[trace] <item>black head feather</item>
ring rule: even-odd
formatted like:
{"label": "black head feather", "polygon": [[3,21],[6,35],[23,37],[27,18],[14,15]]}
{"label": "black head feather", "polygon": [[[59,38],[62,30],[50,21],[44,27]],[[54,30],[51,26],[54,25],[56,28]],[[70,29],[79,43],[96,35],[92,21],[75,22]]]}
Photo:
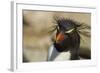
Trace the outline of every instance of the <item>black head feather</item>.
{"label": "black head feather", "polygon": [[78,29],[76,28],[80,26],[81,25],[77,25],[79,24],[75,21],[71,19],[69,19],[65,18],[67,19],[63,18],[61,19],[56,20],[57,24],[58,24],[59,28],[67,30],[69,30],[73,28]]}

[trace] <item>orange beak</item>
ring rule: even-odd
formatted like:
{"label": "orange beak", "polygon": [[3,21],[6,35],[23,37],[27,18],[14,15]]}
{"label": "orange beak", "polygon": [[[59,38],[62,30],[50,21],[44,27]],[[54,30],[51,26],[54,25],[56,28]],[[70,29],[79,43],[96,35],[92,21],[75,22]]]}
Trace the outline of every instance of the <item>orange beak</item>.
{"label": "orange beak", "polygon": [[61,31],[56,37],[56,42],[62,41],[64,39],[64,35]]}

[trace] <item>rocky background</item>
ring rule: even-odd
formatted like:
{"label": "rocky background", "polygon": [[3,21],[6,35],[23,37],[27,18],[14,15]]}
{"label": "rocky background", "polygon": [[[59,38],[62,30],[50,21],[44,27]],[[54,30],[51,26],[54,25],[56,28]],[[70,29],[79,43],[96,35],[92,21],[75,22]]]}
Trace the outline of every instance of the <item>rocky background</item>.
{"label": "rocky background", "polygon": [[[45,61],[47,60],[48,52],[49,47],[51,46],[55,37],[55,35],[56,31],[51,31],[53,30],[55,25],[57,25],[54,18],[56,17],[59,18],[69,18],[80,23],[84,23],[82,24],[90,27],[91,23],[91,14],[87,13],[82,13],[66,12],[58,12],[42,11],[35,11],[27,10],[23,10],[23,62],[38,62]],[[80,57],[84,58],[85,59],[90,59],[91,57],[91,37],[90,28],[85,28],[80,31],[83,33],[80,33],[81,38],[80,53]]]}

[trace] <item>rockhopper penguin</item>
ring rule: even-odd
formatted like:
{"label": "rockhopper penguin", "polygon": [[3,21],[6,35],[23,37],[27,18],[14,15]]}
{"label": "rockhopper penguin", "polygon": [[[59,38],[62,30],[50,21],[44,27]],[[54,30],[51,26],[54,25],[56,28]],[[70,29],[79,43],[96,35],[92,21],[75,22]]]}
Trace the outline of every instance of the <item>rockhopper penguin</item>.
{"label": "rockhopper penguin", "polygon": [[70,60],[71,58],[71,60],[75,60],[79,59],[79,51],[80,41],[80,37],[77,31],[77,26],[76,22],[73,21],[69,19],[59,19],[61,20],[57,20],[58,28],[57,27],[56,41],[54,42],[54,46],[56,49],[56,50],[60,52],[67,51],[69,50],[71,54]]}
{"label": "rockhopper penguin", "polygon": [[[80,36],[77,30],[77,27],[79,27],[79,25],[76,25],[78,24],[74,21],[70,19],[65,19],[64,18],[56,20],[57,24],[58,24],[56,28],[57,32],[56,34],[56,38],[53,45],[54,45],[52,53],[52,57],[55,56],[55,53],[57,53],[56,56],[58,53],[67,52],[69,51],[70,52],[70,56],[69,60],[78,60],[79,59],[79,55],[80,41]],[[53,60],[52,58],[51,60]],[[54,52],[54,55],[53,54]]]}

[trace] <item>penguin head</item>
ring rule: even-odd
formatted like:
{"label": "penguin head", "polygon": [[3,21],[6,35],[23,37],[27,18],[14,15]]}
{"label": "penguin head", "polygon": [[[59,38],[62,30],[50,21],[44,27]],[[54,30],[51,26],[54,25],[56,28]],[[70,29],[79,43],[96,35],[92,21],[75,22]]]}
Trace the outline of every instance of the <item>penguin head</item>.
{"label": "penguin head", "polygon": [[68,34],[73,33],[71,32],[75,31],[76,27],[75,24],[76,26],[76,22],[75,22],[70,19],[60,19],[56,20],[58,25],[57,28],[56,39],[56,43],[64,41],[68,36]]}

